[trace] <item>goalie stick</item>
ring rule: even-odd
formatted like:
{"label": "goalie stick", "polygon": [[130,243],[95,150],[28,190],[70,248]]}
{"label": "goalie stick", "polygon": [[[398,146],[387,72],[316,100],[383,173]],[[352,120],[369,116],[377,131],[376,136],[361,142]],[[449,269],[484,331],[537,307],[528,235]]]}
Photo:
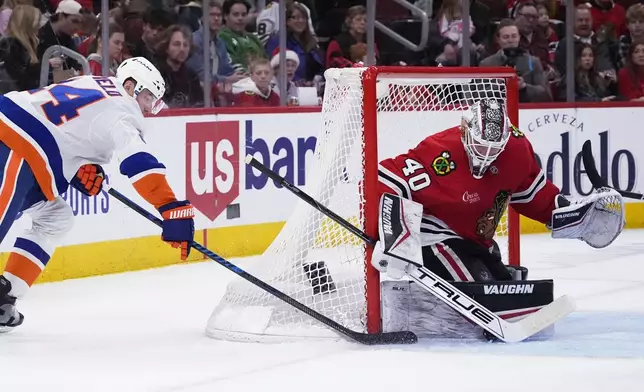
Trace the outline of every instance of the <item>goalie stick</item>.
{"label": "goalie stick", "polygon": [[[565,295],[519,321],[511,323],[506,321],[483,306],[428,269],[410,263],[406,270],[411,279],[459,313],[472,322],[478,325],[501,340],[510,343],[522,341],[553,324],[575,310],[575,305],[572,299]],[[317,201],[309,195],[261,163],[251,155],[247,155],[245,161],[252,166],[293,193],[308,204],[340,225],[370,245],[376,245],[376,240],[370,237],[362,231]]]}
{"label": "goalie stick", "polygon": [[[274,287],[243,270],[195,241],[191,241],[190,246],[209,258],[251,283],[325,325],[330,328],[355,341],[366,345],[389,344],[409,344],[417,342],[417,337],[413,332],[405,331],[374,334],[361,333],[349,329],[331,319],[308,307]],[[112,188],[105,182],[102,187],[108,188],[108,193],[128,207],[158,226],[162,228],[162,221],[158,218],[116,190]]]}
{"label": "goalie stick", "polygon": [[[600,175],[596,167],[594,157],[593,157],[591,141],[587,139],[582,146],[582,158],[587,175],[591,183],[595,189],[606,188],[612,188],[607,183]],[[644,196],[643,194],[615,189],[622,197],[640,200],[644,200]]]}

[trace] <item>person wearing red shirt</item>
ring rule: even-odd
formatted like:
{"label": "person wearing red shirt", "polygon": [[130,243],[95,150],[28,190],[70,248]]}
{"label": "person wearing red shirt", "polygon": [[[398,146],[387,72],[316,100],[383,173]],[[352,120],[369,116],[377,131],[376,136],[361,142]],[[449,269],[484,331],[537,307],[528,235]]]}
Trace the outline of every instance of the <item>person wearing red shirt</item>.
{"label": "person wearing red shirt", "polygon": [[636,101],[644,101],[644,41],[634,41],[629,49],[626,66],[618,71],[618,86],[620,95],[627,100]]}
{"label": "person wearing red shirt", "polygon": [[611,0],[595,0],[591,2],[591,9],[590,7],[593,23],[593,31],[598,32],[602,26],[611,25],[613,26],[612,31],[614,37],[617,38],[622,34],[626,32],[626,12],[623,6],[620,5]]}
{"label": "person wearing red shirt", "polygon": [[232,86],[233,92],[233,105],[245,107],[280,106],[280,98],[273,89],[271,85],[274,76],[270,61],[266,59],[258,59],[250,63],[250,77],[239,81]]}

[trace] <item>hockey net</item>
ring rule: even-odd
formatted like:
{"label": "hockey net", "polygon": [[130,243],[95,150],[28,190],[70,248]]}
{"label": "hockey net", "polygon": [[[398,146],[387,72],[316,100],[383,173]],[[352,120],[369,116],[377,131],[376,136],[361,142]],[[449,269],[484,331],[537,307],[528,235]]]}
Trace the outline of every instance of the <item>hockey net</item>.
{"label": "hockey net", "polygon": [[[462,111],[478,99],[493,98],[506,101],[510,120],[516,125],[518,119],[516,78],[508,69],[489,69],[370,67],[372,68],[330,69],[325,73],[327,84],[322,111],[322,121],[314,157],[313,172],[307,174],[309,181],[305,190],[309,195],[371,236],[377,237],[377,165],[380,160],[405,152],[430,134],[452,127],[460,123]],[[377,272],[369,264],[370,250],[357,238],[319,212],[284,190],[284,203],[295,203],[295,210],[277,237],[263,255],[249,260],[242,268],[309,307],[355,331],[374,333],[380,330],[380,279]],[[229,340],[254,341],[287,340],[306,337],[336,337],[335,333],[312,319],[244,280],[236,279],[229,284],[223,297],[210,318],[206,330],[209,336]],[[496,238],[506,262],[518,265],[518,217],[506,212],[498,226]]]}

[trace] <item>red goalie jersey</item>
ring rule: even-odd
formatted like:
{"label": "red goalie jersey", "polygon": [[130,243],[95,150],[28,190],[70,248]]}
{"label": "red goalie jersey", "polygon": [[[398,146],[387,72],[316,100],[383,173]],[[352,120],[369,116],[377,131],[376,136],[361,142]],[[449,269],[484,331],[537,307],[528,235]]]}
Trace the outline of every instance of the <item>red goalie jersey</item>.
{"label": "red goalie jersey", "polygon": [[544,223],[549,223],[559,189],[546,178],[536,161],[531,144],[520,131],[514,128],[505,149],[493,163],[481,179],[474,179],[470,170],[468,157],[461,140],[460,127],[454,127],[426,138],[417,146],[407,153],[381,162],[379,166],[379,184],[381,193],[392,193],[415,201],[423,205],[424,211],[420,232],[431,234],[423,236],[423,247],[452,238],[465,238],[489,248],[499,222],[509,201],[518,213]]}

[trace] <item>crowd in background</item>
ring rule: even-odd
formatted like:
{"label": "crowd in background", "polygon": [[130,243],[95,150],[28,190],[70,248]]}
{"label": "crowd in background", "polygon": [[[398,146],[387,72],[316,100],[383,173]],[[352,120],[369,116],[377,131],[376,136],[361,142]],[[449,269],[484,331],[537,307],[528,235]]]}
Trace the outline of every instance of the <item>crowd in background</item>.
{"label": "crowd in background", "polygon": [[[365,0],[286,0],[287,51],[284,64],[280,64],[279,41],[279,4],[269,0],[262,10],[251,0],[214,0],[203,10],[201,1],[175,0],[133,0],[109,1],[109,42],[102,42],[100,27],[101,2],[88,0],[4,0],[0,13],[0,92],[38,88],[42,60],[49,63],[49,81],[58,81],[80,73],[83,67],[71,57],[57,52],[43,60],[44,52],[53,45],[63,45],[86,58],[92,75],[103,74],[103,44],[108,46],[109,74],[113,75],[120,62],[131,56],[144,56],[156,64],[166,81],[165,102],[171,107],[199,107],[204,105],[204,88],[209,90],[213,106],[279,106],[281,94],[285,94],[290,105],[318,104],[324,89],[324,71],[329,68],[353,67],[367,59]],[[574,1],[574,66],[566,68],[565,14],[567,2],[560,0],[469,0],[469,32],[464,29],[462,0],[407,0],[423,9],[432,8],[427,48],[418,54],[386,41],[380,34],[376,36],[376,62],[381,65],[459,66],[463,64],[463,47],[469,47],[470,66],[512,66],[517,70],[521,102],[563,101],[566,95],[566,72],[574,72],[576,101],[644,100],[644,6],[638,1],[618,1],[606,0]],[[391,0],[377,0],[377,19],[403,33],[409,24],[418,23],[408,11]],[[204,47],[208,47],[211,85],[205,86]],[[280,91],[277,75],[284,66],[288,81],[285,91]],[[204,42],[202,13],[207,13],[211,42]],[[471,45],[464,45],[464,35],[470,36]]]}

